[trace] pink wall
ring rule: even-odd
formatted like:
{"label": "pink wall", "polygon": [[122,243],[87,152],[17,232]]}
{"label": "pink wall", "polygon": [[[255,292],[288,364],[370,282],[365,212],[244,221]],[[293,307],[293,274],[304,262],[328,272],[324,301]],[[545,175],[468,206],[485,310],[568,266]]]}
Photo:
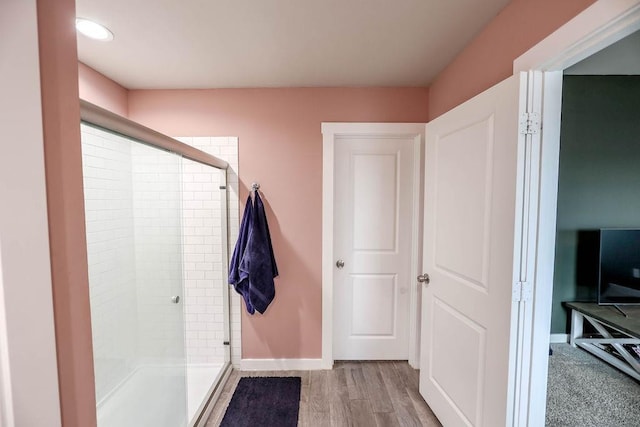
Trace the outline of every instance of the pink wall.
{"label": "pink wall", "polygon": [[[254,179],[262,183],[281,274],[277,282],[277,298],[264,316],[243,317],[244,357],[255,358],[283,357],[320,357],[321,331],[321,229],[320,225],[321,195],[321,121],[374,121],[423,122],[427,120],[427,104],[431,109],[431,118],[439,115],[511,74],[512,60],[589,5],[594,0],[514,0],[440,75],[431,88],[428,100],[426,89],[301,89],[166,91],[131,91],[126,108],[124,91],[108,83],[103,88],[110,96],[84,95],[109,109],[130,115],[133,119],[171,135],[236,135],[240,137],[242,197],[247,195],[246,185]],[[63,426],[95,426],[95,409],[80,157],[77,58],[73,24],[75,4],[73,0],[38,1],[43,121],[57,352]]]}
{"label": "pink wall", "polygon": [[96,425],[96,417],[87,260],[86,249],[81,153],[80,139],[76,37],[74,24],[75,16],[75,0],[37,0],[43,128],[52,283],[62,425],[66,427],[91,427]]}
{"label": "pink wall", "polygon": [[78,61],[78,82],[80,99],[87,101],[122,116],[127,117],[128,113],[128,91],[124,87],[84,64]]}
{"label": "pink wall", "polygon": [[512,0],[478,35],[436,78],[429,89],[429,121],[512,75],[514,60],[594,2],[596,0]]}
{"label": "pink wall", "polygon": [[[436,117],[511,75],[513,60],[595,1],[593,0],[513,0],[440,74],[428,90],[415,88],[391,89],[372,88],[181,90],[132,90],[128,92],[128,117],[169,135],[183,136],[231,135],[240,137],[240,160],[241,198],[246,198],[248,186],[254,179],[262,184],[268,208],[281,275],[276,284],[277,298],[264,316],[243,316],[243,345],[245,358],[318,358],[321,353],[321,145],[320,122],[325,121],[372,121],[423,122]],[[112,82],[107,84],[87,70],[80,71],[87,75],[81,93],[84,98],[110,109],[122,111],[126,90]]]}
{"label": "pink wall", "polygon": [[321,121],[425,122],[427,118],[427,88],[347,88],[309,88],[301,89],[152,90],[132,90],[129,94],[129,115],[131,119],[169,135],[178,136],[239,136],[239,148],[241,199],[243,204],[248,194],[247,187],[255,180],[261,184],[280,275],[276,280],[276,298],[264,315],[242,316],[243,358],[321,358],[321,210],[322,150]]}

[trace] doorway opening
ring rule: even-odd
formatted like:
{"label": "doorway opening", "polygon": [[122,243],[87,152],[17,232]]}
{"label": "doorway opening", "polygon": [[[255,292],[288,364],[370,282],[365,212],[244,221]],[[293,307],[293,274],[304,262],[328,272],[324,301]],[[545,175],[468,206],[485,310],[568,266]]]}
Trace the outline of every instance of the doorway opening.
{"label": "doorway opening", "polygon": [[[557,305],[553,304],[554,267],[562,260],[556,260],[556,245],[563,245],[562,235],[556,233],[563,225],[564,218],[558,215],[564,201],[559,200],[558,185],[563,172],[559,165],[563,157],[560,153],[563,82],[565,71],[584,60],[583,66],[594,58],[588,58],[621,40],[640,29],[640,7],[638,3],[613,4],[605,1],[599,1],[519,58],[514,63],[514,71],[537,70],[542,75],[543,86],[537,90],[543,100],[542,114],[543,130],[538,150],[539,160],[534,171],[539,188],[534,197],[533,209],[527,212],[536,218],[535,228],[529,232],[535,240],[535,259],[529,265],[535,275],[532,299],[527,320],[531,323],[531,333],[527,335],[525,346],[527,373],[528,380],[518,389],[521,404],[516,409],[515,425],[543,425],[547,399],[547,382],[549,366],[549,345],[552,328],[552,306],[554,310],[554,328],[558,327]],[[557,272],[557,279],[561,280],[563,270]],[[553,335],[554,340],[563,340],[562,336]],[[593,171],[582,171],[593,175]]]}
{"label": "doorway opening", "polygon": [[[323,123],[323,240],[322,369],[331,369],[334,361],[346,355],[350,360],[383,359],[398,359],[397,354],[384,353],[384,342],[398,342],[399,316],[405,317],[403,323],[402,358],[415,368],[418,364],[420,312],[419,308],[420,290],[415,279],[419,273],[421,255],[420,246],[422,206],[422,162],[424,138],[424,123]],[[384,306],[384,316],[377,317],[376,304],[352,304],[358,291],[364,299],[375,299]],[[398,260],[392,259],[401,252],[399,246],[404,246],[402,274],[392,271],[378,271],[379,264],[390,263],[389,267],[397,269]],[[395,208],[390,210],[379,209],[385,204],[383,199],[393,199]],[[377,230],[383,226],[387,233],[370,233],[372,227]],[[345,224],[338,216],[351,217]],[[359,261],[358,271],[349,270]],[[337,289],[338,283],[350,289]],[[354,341],[361,342],[361,346],[352,346]],[[399,217],[402,212],[411,219]],[[403,308],[397,304],[405,299]],[[342,313],[345,303],[347,314]]]}
{"label": "doorway opening", "polygon": [[[600,229],[640,229],[640,197],[637,190],[640,183],[640,147],[637,143],[637,136],[640,132],[640,53],[636,50],[640,43],[640,32],[636,32],[565,70],[563,74],[562,117],[560,141],[557,223],[551,328],[552,353],[549,358],[546,424],[587,425],[592,422],[622,425],[640,416],[637,404],[637,385],[633,377],[604,362],[608,360],[624,369],[625,360],[612,343],[568,343],[571,333],[580,341],[583,336],[602,336],[588,321],[583,321],[584,331],[580,335],[577,324],[571,325],[571,310],[564,303],[577,301],[589,303],[585,310],[602,310],[608,321],[616,323],[625,317],[612,306],[596,306],[600,273]],[[640,362],[639,345],[626,340],[623,346],[629,355]],[[605,326],[615,340],[632,339]],[[630,308],[625,312],[633,318],[637,310]],[[581,389],[585,394],[569,392]]]}

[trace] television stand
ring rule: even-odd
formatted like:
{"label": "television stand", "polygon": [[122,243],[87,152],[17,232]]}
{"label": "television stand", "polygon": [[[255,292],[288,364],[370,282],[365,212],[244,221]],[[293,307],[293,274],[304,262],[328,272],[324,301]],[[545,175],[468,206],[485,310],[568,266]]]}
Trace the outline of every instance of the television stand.
{"label": "television stand", "polygon": [[[578,346],[619,369],[640,382],[640,355],[628,348],[632,346],[640,346],[640,306],[631,306],[625,307],[626,312],[619,313],[615,311],[616,307],[609,305],[600,306],[596,303],[569,302],[564,305],[571,310],[571,325],[570,344],[574,347]],[[594,327],[597,332],[594,336],[585,336],[583,327],[585,320]]]}
{"label": "television stand", "polygon": [[613,304],[613,307],[617,309],[623,316],[624,314],[624,317],[628,317],[627,313],[622,310],[617,304]]}

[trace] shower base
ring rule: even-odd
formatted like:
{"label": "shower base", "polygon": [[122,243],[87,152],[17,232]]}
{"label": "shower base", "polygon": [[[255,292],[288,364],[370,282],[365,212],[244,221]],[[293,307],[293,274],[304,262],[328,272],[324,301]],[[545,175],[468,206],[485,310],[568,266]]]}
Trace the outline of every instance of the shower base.
{"label": "shower base", "polygon": [[144,426],[163,427],[187,427],[188,423],[184,412],[191,421],[199,410],[205,397],[218,378],[223,364],[208,364],[204,365],[187,366],[186,379],[183,367],[173,366],[140,366],[121,384],[100,403],[97,409],[98,427],[140,427]]}
{"label": "shower base", "polygon": [[189,365],[187,368],[187,410],[189,420],[193,420],[196,415],[201,411],[205,398],[211,389],[219,380],[220,374],[224,364],[199,364],[197,365]]}

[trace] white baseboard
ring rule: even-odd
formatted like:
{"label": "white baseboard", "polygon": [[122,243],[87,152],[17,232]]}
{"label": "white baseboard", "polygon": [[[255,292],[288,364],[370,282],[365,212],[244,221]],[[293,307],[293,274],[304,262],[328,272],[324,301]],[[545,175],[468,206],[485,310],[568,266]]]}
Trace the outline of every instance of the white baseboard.
{"label": "white baseboard", "polygon": [[569,335],[567,334],[550,334],[550,343],[568,343],[569,341]]}
{"label": "white baseboard", "polygon": [[240,369],[249,371],[256,370],[271,370],[275,371],[286,370],[322,370],[322,359],[242,359],[240,363]]}

